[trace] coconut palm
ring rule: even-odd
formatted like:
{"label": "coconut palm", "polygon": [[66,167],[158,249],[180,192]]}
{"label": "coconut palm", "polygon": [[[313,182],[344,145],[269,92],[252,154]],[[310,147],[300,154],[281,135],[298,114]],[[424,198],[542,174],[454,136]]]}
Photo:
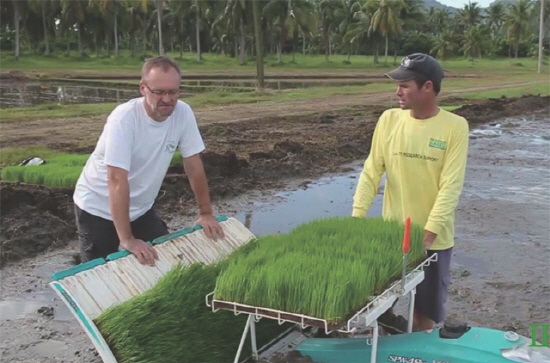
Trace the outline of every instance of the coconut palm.
{"label": "coconut palm", "polygon": [[377,32],[385,38],[385,64],[387,64],[387,60],[389,41],[389,36],[399,34],[402,30],[402,21],[399,17],[401,9],[406,6],[405,2],[402,0],[368,0],[367,5],[369,7],[377,9],[372,16],[369,32]]}
{"label": "coconut palm", "polygon": [[518,58],[518,50],[520,41],[529,34],[529,30],[530,12],[532,4],[531,0],[521,0],[518,2],[510,5],[508,12],[505,19],[505,25],[507,29],[507,38],[514,43],[515,49],[515,58]]}

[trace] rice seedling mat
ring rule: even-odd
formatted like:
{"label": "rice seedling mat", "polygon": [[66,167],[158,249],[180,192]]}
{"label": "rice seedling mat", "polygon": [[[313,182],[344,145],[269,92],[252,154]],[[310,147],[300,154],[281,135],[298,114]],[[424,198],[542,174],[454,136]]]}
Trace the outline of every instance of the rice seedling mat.
{"label": "rice seedling mat", "polygon": [[369,303],[358,311],[343,325],[330,324],[327,320],[301,314],[262,307],[254,306],[233,302],[214,299],[214,291],[206,296],[206,303],[208,307],[211,307],[213,312],[224,310],[232,311],[235,315],[244,314],[248,314],[253,320],[258,321],[262,318],[275,319],[280,324],[288,322],[298,324],[303,328],[312,327],[324,329],[327,335],[335,331],[347,334],[352,334],[358,331],[363,330],[371,326],[383,313],[389,309],[398,298],[410,294],[411,296],[409,307],[409,332],[412,331],[412,317],[414,305],[414,298],[416,290],[416,286],[422,282],[424,278],[424,269],[432,263],[437,261],[437,253],[423,260],[416,268],[406,274],[404,278],[396,281],[382,293],[376,296],[371,298]]}
{"label": "rice seedling mat", "polygon": [[60,297],[78,321],[94,345],[105,363],[118,363],[116,358],[93,320],[111,307],[122,303],[142,294],[155,286],[160,279],[179,264],[188,265],[198,262],[206,264],[212,264],[222,259],[241,246],[256,238],[249,230],[236,219],[222,216],[217,218],[224,231],[226,237],[215,241],[208,239],[200,226],[183,229],[149,242],[158,253],[159,259],[154,266],[145,266],[140,264],[135,256],[123,250],[103,258],[93,260],[56,273],[52,277],[51,287]]}

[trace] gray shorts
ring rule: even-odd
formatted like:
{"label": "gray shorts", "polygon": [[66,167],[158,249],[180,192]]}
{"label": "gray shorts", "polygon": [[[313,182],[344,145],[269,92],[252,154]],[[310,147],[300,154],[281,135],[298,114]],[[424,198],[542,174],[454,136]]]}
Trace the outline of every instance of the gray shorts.
{"label": "gray shorts", "polygon": [[437,252],[438,258],[437,262],[431,264],[425,270],[425,279],[417,287],[415,305],[415,310],[419,313],[428,317],[435,322],[438,323],[445,319],[445,305],[447,301],[448,289],[450,282],[450,265],[452,253],[452,248],[437,251],[431,250],[428,251],[428,257]]}

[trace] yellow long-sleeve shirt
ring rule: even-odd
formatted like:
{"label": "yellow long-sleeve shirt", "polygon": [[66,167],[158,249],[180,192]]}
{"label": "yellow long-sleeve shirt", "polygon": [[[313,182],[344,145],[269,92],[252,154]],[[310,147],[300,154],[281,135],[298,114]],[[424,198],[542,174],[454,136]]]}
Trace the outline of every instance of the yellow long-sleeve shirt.
{"label": "yellow long-sleeve shirt", "polygon": [[454,226],[455,212],[463,186],[468,149],[469,129],[467,121],[463,118],[441,109],[437,115],[429,119],[421,120],[411,118],[409,110],[391,109],[383,113],[379,120],[372,139],[371,150],[359,179],[354,199],[352,216],[357,217],[364,217],[376,195],[384,172],[386,177],[383,206],[383,217],[404,221],[408,216],[412,222],[420,225],[438,235],[431,248],[435,250],[448,249],[454,245]]}

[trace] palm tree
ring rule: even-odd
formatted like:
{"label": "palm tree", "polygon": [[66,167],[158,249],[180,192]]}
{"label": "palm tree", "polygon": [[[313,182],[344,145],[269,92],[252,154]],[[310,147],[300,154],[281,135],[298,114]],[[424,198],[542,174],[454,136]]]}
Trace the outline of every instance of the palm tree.
{"label": "palm tree", "polygon": [[505,19],[505,23],[507,30],[507,38],[515,44],[515,58],[518,58],[518,50],[520,41],[528,34],[529,30],[530,10],[533,3],[529,0],[521,0],[517,3],[511,4],[511,5]]}
{"label": "palm tree", "polygon": [[428,21],[431,26],[433,26],[433,29],[437,37],[449,24],[450,16],[449,11],[445,8],[434,8],[430,8],[430,13],[428,17]]}
{"label": "palm tree", "polygon": [[119,57],[119,28],[118,23],[119,13],[123,10],[123,6],[119,0],[89,0],[92,7],[97,7],[100,11],[104,18],[109,22],[111,22],[115,47],[115,57]]}
{"label": "palm tree", "polygon": [[335,14],[336,28],[341,38],[343,45],[345,44],[347,52],[347,62],[350,63],[351,47],[352,42],[350,41],[354,38],[355,34],[352,30],[356,30],[350,26],[356,21],[355,14],[361,12],[361,6],[358,0],[341,0],[338,7],[335,10]]}
{"label": "palm tree", "polygon": [[307,27],[311,24],[312,18],[315,8],[313,4],[307,0],[290,0],[286,1],[274,0],[270,0],[266,5],[263,10],[264,15],[267,19],[271,20],[274,25],[278,26],[280,32],[277,50],[279,63],[282,63],[282,52],[287,38],[294,39],[295,32],[302,27]]}
{"label": "palm tree", "polygon": [[368,0],[367,5],[373,8],[378,8],[372,17],[369,32],[377,32],[385,37],[386,44],[385,45],[385,64],[387,64],[388,49],[389,43],[389,36],[399,34],[402,30],[402,21],[399,17],[399,14],[402,8],[406,6],[403,0]]}
{"label": "palm tree", "polygon": [[15,60],[18,60],[20,56],[20,27],[21,21],[27,10],[27,4],[26,0],[12,0],[13,19],[14,23],[15,35]]}
{"label": "palm tree", "polygon": [[437,57],[444,61],[452,55],[455,45],[452,34],[451,30],[445,30],[438,35],[434,40],[435,44],[431,51],[432,53],[436,53]]}
{"label": "palm tree", "polygon": [[130,38],[130,43],[131,53],[132,57],[136,57],[137,49],[137,35],[140,31],[143,36],[143,41],[145,44],[146,40],[145,32],[147,19],[146,12],[146,4],[139,0],[127,0],[126,3],[127,16],[121,20],[126,23],[124,27],[129,34]]}
{"label": "palm tree", "polygon": [[475,2],[465,5],[463,9],[461,9],[457,15],[459,23],[467,27],[474,26],[480,23],[483,18],[481,14],[481,10],[482,10],[476,2]]}
{"label": "palm tree", "polygon": [[254,25],[255,43],[256,55],[257,77],[257,86],[259,90],[263,90],[264,86],[264,72],[263,49],[263,33],[262,29],[260,12],[258,0],[252,0]]}
{"label": "palm tree", "polygon": [[330,51],[330,37],[332,29],[335,25],[335,18],[334,11],[335,13],[336,2],[332,0],[322,0],[318,2],[318,7],[317,11],[319,15],[321,26],[322,36],[322,40],[325,51],[325,58],[327,62],[329,61]]}
{"label": "palm tree", "polygon": [[481,24],[477,24],[479,25],[472,26],[467,30],[464,36],[464,42],[463,46],[461,50],[464,52],[464,56],[469,58],[473,61],[474,57],[482,58],[482,50],[485,44],[485,42],[487,31],[486,27]]}
{"label": "palm tree", "polygon": [[84,1],[61,0],[62,10],[62,18],[61,22],[64,26],[69,35],[73,28],[76,27],[77,34],[78,50],[78,56],[82,58],[83,52],[83,47],[82,36],[85,20],[86,22],[86,15],[87,7],[88,3]]}
{"label": "palm tree", "polygon": [[[349,25],[348,30],[343,39],[351,44],[356,44],[360,43],[365,40],[368,36],[368,30],[370,26],[370,19],[367,14],[363,11],[357,11],[353,17],[354,21]],[[350,62],[349,55],[348,51],[348,62]]]}
{"label": "palm tree", "polygon": [[[239,33],[239,46],[240,50],[239,61],[239,65],[244,65],[246,61],[246,36],[245,27],[251,16],[251,7],[249,6],[249,2],[236,0],[228,0],[224,10],[214,21],[212,25],[213,28],[220,24],[225,24],[225,34],[235,33]],[[234,46],[238,46],[236,42]]]}
{"label": "palm tree", "polygon": [[496,2],[489,6],[487,13],[488,13],[487,17],[487,21],[490,28],[495,30],[495,34],[499,34],[502,28],[505,18],[506,14],[504,4]]}

